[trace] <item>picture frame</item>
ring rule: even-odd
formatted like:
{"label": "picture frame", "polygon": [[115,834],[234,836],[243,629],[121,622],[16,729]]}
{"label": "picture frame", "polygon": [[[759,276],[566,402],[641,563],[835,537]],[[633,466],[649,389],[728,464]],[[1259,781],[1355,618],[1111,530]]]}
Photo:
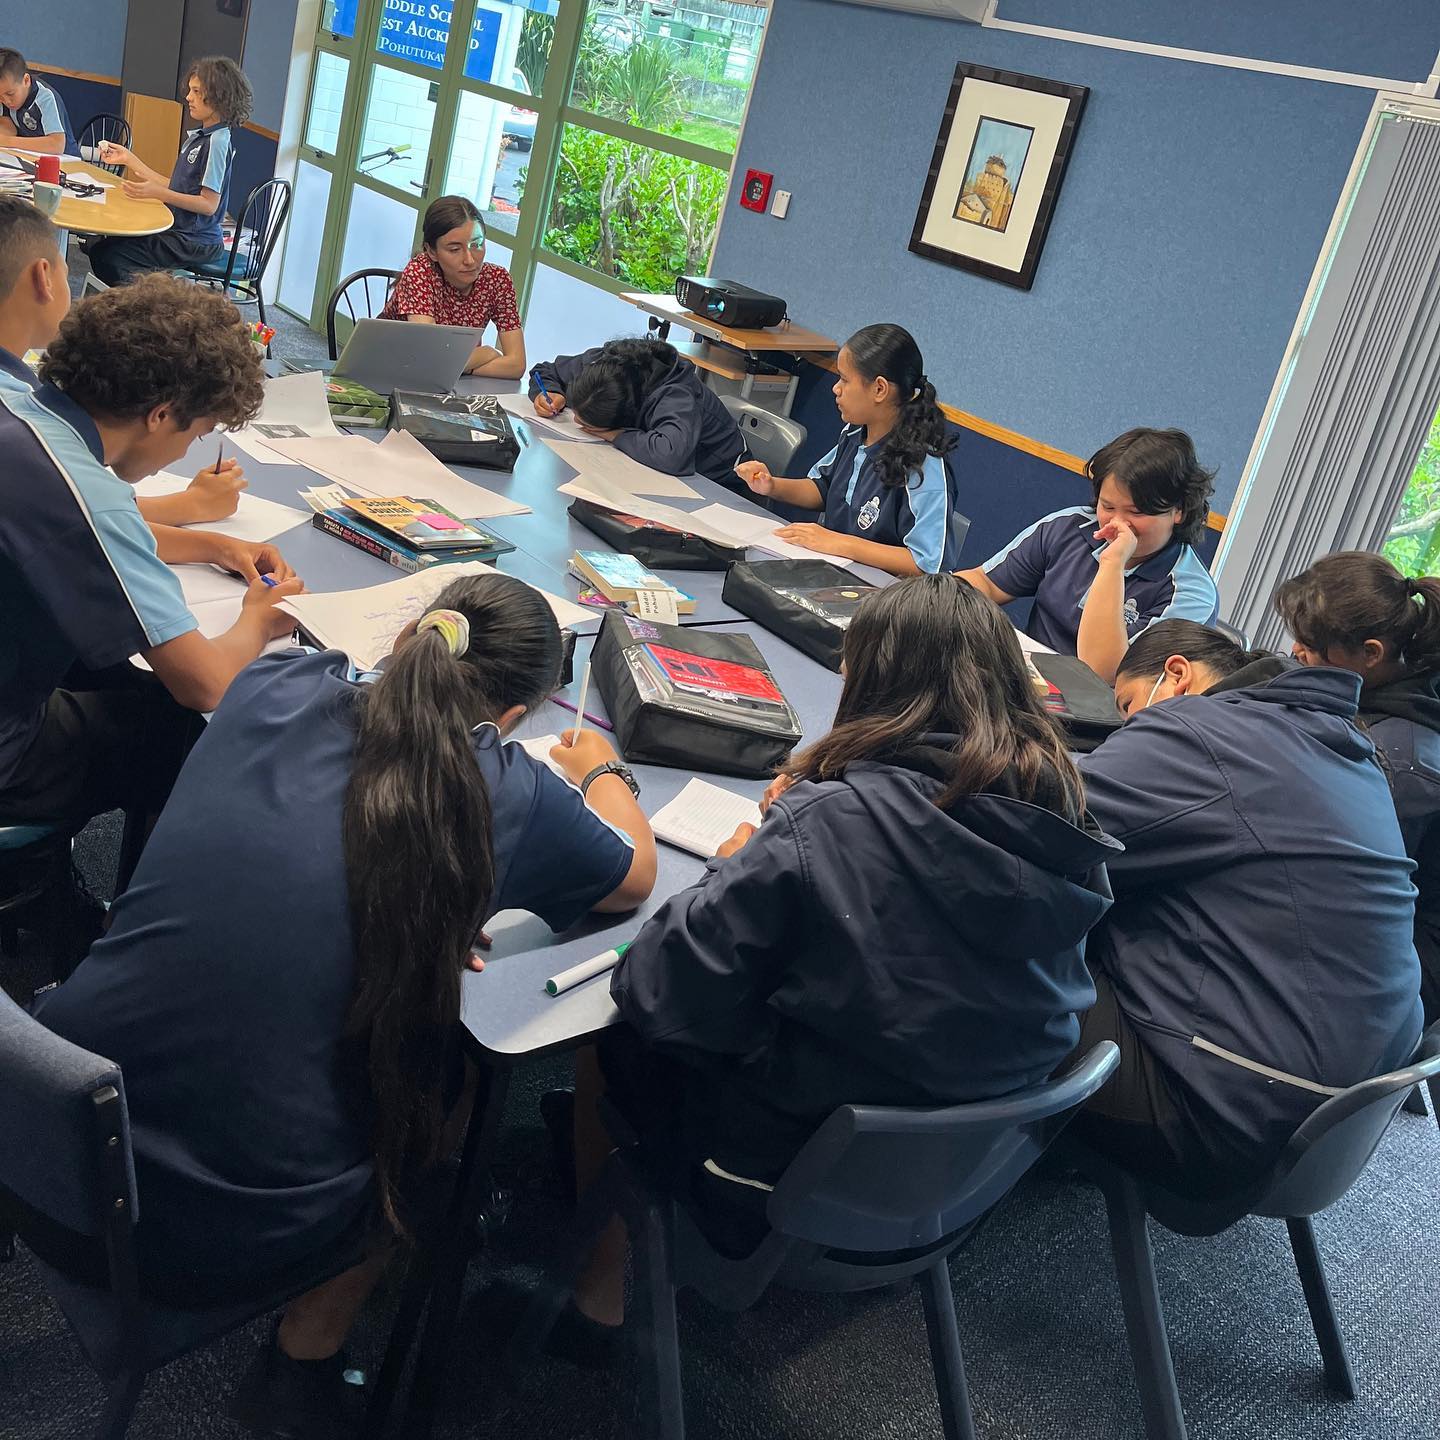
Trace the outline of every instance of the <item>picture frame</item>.
{"label": "picture frame", "polygon": [[1088,87],[962,62],[957,65],[918,208],[908,250],[918,255],[1029,291],[1032,286],[1089,92]]}

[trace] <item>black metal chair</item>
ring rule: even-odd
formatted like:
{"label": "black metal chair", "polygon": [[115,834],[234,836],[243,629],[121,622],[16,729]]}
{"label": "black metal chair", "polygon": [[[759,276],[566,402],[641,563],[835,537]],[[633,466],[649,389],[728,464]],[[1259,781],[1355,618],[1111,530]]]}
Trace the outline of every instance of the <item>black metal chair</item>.
{"label": "black metal chair", "polygon": [[396,269],[371,268],[357,271],[342,279],[331,294],[326,311],[326,329],[330,360],[339,360],[340,341],[337,329],[337,312],[343,304],[352,328],[359,318],[374,318],[388,301],[400,274]]}
{"label": "black metal chair", "polygon": [[92,117],[81,130],[77,142],[80,157],[116,175],[122,174],[124,167],[118,164],[102,164],[98,155],[98,147],[101,142],[115,143],[129,148],[133,139],[130,124],[121,116],[103,112]]}
{"label": "black metal chair", "polygon": [[238,219],[228,252],[215,260],[199,266],[190,267],[183,272],[222,291],[237,304],[257,303],[260,322],[267,323],[262,287],[264,276],[288,216],[292,195],[290,182],[276,178],[261,183],[249,195]]}
{"label": "black metal chair", "polygon": [[1212,626],[1247,651],[1252,648],[1251,638],[1247,632],[1225,620],[1217,618]]}
{"label": "black metal chair", "polygon": [[1440,1025],[1425,1033],[1409,1067],[1349,1087],[1317,1108],[1297,1130],[1271,1172],[1247,1198],[1227,1207],[1207,1204],[1141,1180],[1088,1149],[1067,1144],[1067,1150],[1104,1193],[1127,1331],[1148,1440],[1185,1440],[1186,1429],[1169,1347],[1146,1223],[1147,1214],[1173,1233],[1190,1236],[1216,1235],[1248,1215],[1284,1219],[1330,1390],[1348,1401],[1355,1397],[1353,1376],[1310,1218],[1339,1200],[1357,1179],[1407,1095],[1420,1083],[1440,1077]]}
{"label": "black metal chair", "polygon": [[533,1298],[506,1352],[512,1369],[537,1357],[600,1231],[617,1212],[628,1226],[634,1272],[634,1315],[625,1323],[640,1356],[639,1414],[646,1431],[665,1440],[683,1440],[684,1421],[675,1302],[678,1289],[691,1286],[720,1308],[738,1312],[752,1306],[774,1281],[792,1289],[834,1293],[870,1290],[915,1277],[919,1282],[946,1440],[975,1440],[947,1259],[1035,1162],[1084,1101],[1104,1084],[1119,1062],[1118,1047],[1103,1041],[1061,1076],[1005,1098],[932,1110],[844,1106],[835,1111],[795,1158],[768,1198],[769,1232],[751,1255],[739,1260],[722,1256],[703,1236],[689,1209],[660,1182],[642,1146],[621,1147],[584,1199],[563,1255]]}

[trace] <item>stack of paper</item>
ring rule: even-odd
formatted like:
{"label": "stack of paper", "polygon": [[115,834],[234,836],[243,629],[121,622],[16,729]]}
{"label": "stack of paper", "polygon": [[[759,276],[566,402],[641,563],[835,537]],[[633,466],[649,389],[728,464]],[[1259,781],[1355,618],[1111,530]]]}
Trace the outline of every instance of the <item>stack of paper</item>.
{"label": "stack of paper", "polygon": [[762,817],[758,804],[754,801],[706,781],[697,778],[689,781],[679,794],[651,817],[651,828],[656,837],[670,844],[707,859],[714,856],[721,845],[731,838],[740,824],[760,825]]}
{"label": "stack of paper", "polygon": [[269,378],[264,382],[265,396],[261,413],[244,428],[229,432],[229,438],[254,459],[262,463],[291,464],[274,446],[274,441],[325,436],[338,437],[339,433],[331,419],[324,375],[317,371]]}
{"label": "stack of paper", "polygon": [[579,445],[571,441],[545,440],[545,444],[563,461],[577,471],[581,481],[607,483],[634,495],[670,498],[698,498],[698,492],[684,481],[646,466],[608,445],[597,448]]}
{"label": "stack of paper", "polygon": [[773,516],[757,512],[747,512],[717,503],[705,507],[693,513],[691,520],[699,520],[736,537],[736,543],[764,550],[776,556],[795,559],[821,559],[843,568],[849,568],[853,562],[844,558],[807,549],[780,538]]}
{"label": "stack of paper", "polygon": [[555,774],[569,783],[569,778],[559,765],[551,758],[550,751],[561,743],[558,735],[547,734],[517,741],[530,756],[551,770]]}
{"label": "stack of paper", "polygon": [[[236,512],[226,519],[204,523],[195,527],[245,541],[263,543],[305,522],[307,513],[242,491]],[[163,471],[136,484],[134,488],[138,498],[167,496],[179,493],[188,488],[190,481],[185,477]]]}
{"label": "stack of paper", "polygon": [[739,538],[694,515],[656,501],[643,499],[602,478],[592,476],[578,478],[560,485],[559,491],[619,512],[654,521],[707,538],[720,545],[738,549],[744,544]]}
{"label": "stack of paper", "polygon": [[543,417],[537,414],[532,401],[525,393],[500,394],[494,397],[501,408],[514,417],[536,427],[540,433],[583,444],[596,445],[606,443],[597,436],[593,436],[582,430],[575,419],[573,411],[567,408],[555,417]]}

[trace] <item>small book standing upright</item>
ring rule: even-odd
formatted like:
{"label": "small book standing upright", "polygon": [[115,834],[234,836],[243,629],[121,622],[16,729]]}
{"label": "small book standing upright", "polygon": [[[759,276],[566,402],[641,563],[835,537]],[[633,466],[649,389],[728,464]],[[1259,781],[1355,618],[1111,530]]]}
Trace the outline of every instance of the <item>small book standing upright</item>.
{"label": "small book standing upright", "polygon": [[752,778],[768,778],[803,737],[798,716],[780,690],[759,648],[747,635],[660,624],[611,610],[606,613],[592,653],[592,669],[624,755],[631,760]]}

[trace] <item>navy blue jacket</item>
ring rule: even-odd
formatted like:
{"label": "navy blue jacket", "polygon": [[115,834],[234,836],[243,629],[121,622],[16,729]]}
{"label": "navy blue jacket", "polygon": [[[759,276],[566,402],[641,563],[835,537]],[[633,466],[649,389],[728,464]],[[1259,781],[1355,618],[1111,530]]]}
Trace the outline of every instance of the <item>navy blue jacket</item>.
{"label": "navy blue jacket", "polygon": [[1414,675],[1362,694],[1361,718],[1386,761],[1387,776],[1408,855],[1418,863],[1414,881],[1418,889],[1414,938],[1421,968],[1421,990],[1427,1026],[1440,1018],[1440,673]]}
{"label": "navy blue jacket", "polygon": [[[734,469],[746,447],[738,427],[714,391],[703,384],[693,363],[679,356],[673,366],[652,387],[642,402],[637,428],[622,430],[613,442],[616,449],[654,470],[673,475],[698,473],[718,482],[738,486]],[[567,394],[576,376],[603,354],[600,346],[574,356],[557,356],[555,360],[535,367],[547,387]],[[532,398],[539,393],[533,373],[528,390]]]}
{"label": "navy blue jacket", "polygon": [[[927,748],[893,763],[853,763],[841,780],[797,784],[771,807],[757,833],[737,855],[713,862],[699,884],[671,898],[643,928],[613,975],[611,992],[624,1018],[649,1046],[697,1069],[687,1101],[696,1161],[711,1159],[730,1174],[773,1182],[819,1124],[840,1104],[935,1105],[998,1096],[1044,1079],[1079,1040],[1077,1015],[1096,998],[1082,955],[1085,936],[1110,903],[1102,864],[1117,851],[1112,841],[1035,805],[995,793],[963,797],[944,812],[935,805],[947,755]],[[929,737],[932,745],[953,748],[953,738]]]}
{"label": "navy blue jacket", "polygon": [[1249,667],[1206,695],[1179,697],[1148,707],[1081,761],[1090,812],[1126,849],[1109,867],[1116,903],[1090,940],[1090,965],[1110,978],[1119,1005],[1200,1123],[1218,1127],[1234,1148],[1266,1164],[1331,1088],[1342,1088],[1407,1062],[1420,1033],[1419,971],[1411,936],[1415,893],[1398,823],[1371,743],[1355,725],[1360,679],[1346,670],[1294,668],[1256,685],[1245,683],[1259,667]]}

